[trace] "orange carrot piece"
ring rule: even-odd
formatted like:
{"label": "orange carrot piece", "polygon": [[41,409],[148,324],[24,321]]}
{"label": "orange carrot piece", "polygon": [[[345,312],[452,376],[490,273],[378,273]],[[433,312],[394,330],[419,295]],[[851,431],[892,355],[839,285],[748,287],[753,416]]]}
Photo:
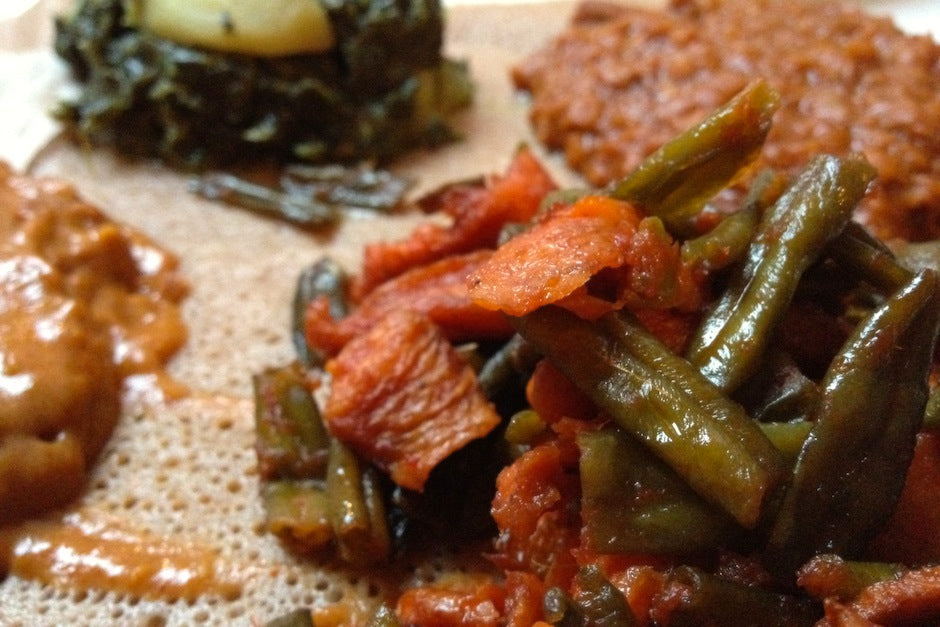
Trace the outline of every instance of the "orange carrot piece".
{"label": "orange carrot piece", "polygon": [[470,295],[474,302],[487,309],[498,309],[515,316],[524,315],[543,305],[555,302],[571,294],[604,268],[618,268],[625,263],[627,251],[642,217],[638,210],[628,203],[599,196],[587,196],[569,207],[558,208],[527,231],[516,236],[500,247],[489,262],[472,274],[470,280]]}
{"label": "orange carrot piece", "polygon": [[352,339],[335,358],[328,362],[327,369],[332,376],[331,390],[324,408],[324,418],[333,434],[385,470],[399,486],[421,491],[431,471],[439,462],[471,441],[483,437],[499,424],[500,418],[480,389],[474,373],[428,317],[408,310],[400,310],[383,317],[367,332]]}
{"label": "orange carrot piece", "polygon": [[506,223],[528,221],[536,212],[543,197],[556,188],[556,184],[529,149],[523,147],[517,153],[504,174],[477,184],[456,184],[428,196],[424,203],[433,207],[439,205],[439,209],[451,218],[453,224],[446,226],[429,223],[419,226],[406,238],[399,241],[370,244],[365,248],[362,275],[355,288],[357,295],[364,295],[383,282],[414,267],[427,264],[449,255],[466,253],[481,248],[495,248],[501,230]]}
{"label": "orange carrot piece", "polygon": [[577,500],[579,489],[578,480],[572,466],[576,464],[576,454],[573,461],[564,443],[553,439],[530,450],[501,471],[496,482],[497,491],[493,501],[492,514],[499,530],[495,554],[491,556],[492,562],[506,570],[520,570],[530,572],[539,577],[546,586],[561,585],[567,588],[579,568],[572,552],[579,542],[580,521],[576,512],[570,511],[566,504]]}
{"label": "orange carrot piece", "polygon": [[506,588],[505,621],[506,627],[535,627],[544,616],[543,603],[546,588],[540,579],[531,573],[520,571],[508,571],[506,575]]}
{"label": "orange carrot piece", "polygon": [[655,598],[662,593],[666,582],[666,575],[662,570],[646,565],[628,566],[610,577],[610,582],[624,594],[639,626],[644,627],[650,624],[650,612],[653,606]]}
{"label": "orange carrot piece", "polygon": [[463,575],[456,575],[444,581],[409,589],[400,596],[396,606],[396,613],[401,623],[407,625],[419,625],[423,627],[450,627],[458,625],[466,627],[495,627],[500,624],[503,609],[505,593],[500,585],[486,577]]}
{"label": "orange carrot piece", "polygon": [[905,484],[894,514],[885,529],[872,544],[871,551],[878,560],[910,564],[940,563],[940,463],[940,434],[924,431],[918,435],[913,459],[909,467]]}
{"label": "orange carrot piece", "polygon": [[863,617],[857,610],[855,610],[851,605],[842,603],[833,599],[826,599],[824,605],[825,615],[824,619],[816,623],[816,627],[883,627]]}
{"label": "orange carrot piece", "polygon": [[834,602],[826,604],[826,619],[836,621],[822,624],[846,624],[845,620],[868,620],[874,625],[933,625],[940,624],[940,567],[934,566],[906,572],[895,579],[874,584],[864,589],[855,600],[842,608],[847,611],[842,615],[835,611],[839,604]]}
{"label": "orange carrot piece", "polygon": [[601,196],[587,196],[568,206],[557,206],[528,230],[502,245],[488,262],[470,277],[470,297],[481,307],[500,310],[514,316],[524,315],[544,305],[556,303],[589,320],[615,309],[674,308],[688,312],[699,308],[703,300],[705,278],[692,266],[683,263],[679,246],[666,231],[658,219],[645,217],[629,203]]}
{"label": "orange carrot piece", "polygon": [[448,257],[425,266],[415,268],[383,284],[369,294],[349,316],[336,320],[331,316],[327,299],[323,297],[310,303],[305,316],[305,331],[308,343],[330,355],[334,355],[352,338],[369,330],[390,312],[405,309],[420,312],[430,317],[445,333],[449,339],[456,341],[468,339],[493,338],[498,339],[511,337],[512,330],[502,313],[486,310],[473,304],[468,296],[467,277],[488,259],[493,251],[484,250],[466,254]]}
{"label": "orange carrot piece", "polygon": [[546,423],[554,423],[564,417],[586,420],[598,416],[598,410],[592,401],[588,398],[554,366],[548,360],[541,360],[536,366],[526,386],[526,396],[531,408],[537,412]]}

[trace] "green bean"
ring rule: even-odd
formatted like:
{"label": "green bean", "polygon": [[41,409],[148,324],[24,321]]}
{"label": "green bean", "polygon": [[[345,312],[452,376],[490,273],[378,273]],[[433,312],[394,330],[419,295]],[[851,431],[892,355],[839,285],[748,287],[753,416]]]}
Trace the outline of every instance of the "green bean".
{"label": "green bean", "polygon": [[297,280],[292,304],[291,325],[292,342],[299,361],[307,367],[322,366],[325,359],[324,355],[309,346],[304,328],[307,308],[311,302],[321,296],[326,296],[329,302],[329,313],[335,320],[347,316],[349,306],[347,299],[348,277],[344,269],[332,259],[324,257],[302,271]]}
{"label": "green bean", "polygon": [[930,393],[924,414],[923,427],[933,429],[940,428],[940,386],[936,386]]}
{"label": "green bean", "polygon": [[760,422],[788,422],[800,419],[809,419],[814,412],[820,396],[819,385],[804,374],[791,356],[784,351],[773,348],[767,352],[756,373],[749,378],[736,392],[734,397],[745,407],[749,415]]}
{"label": "green bean", "polygon": [[766,436],[792,465],[796,463],[800,451],[812,428],[813,423],[807,420],[798,419],[784,422],[760,422],[759,426]]}
{"label": "green bean", "polygon": [[758,587],[722,579],[691,566],[679,566],[672,571],[668,577],[663,595],[671,601],[665,623],[672,627],[699,627],[703,625],[719,625],[723,627],[796,627],[813,625],[823,616],[822,607],[808,598],[774,592]]}
{"label": "green bean", "polygon": [[710,231],[692,239],[685,240],[681,245],[681,252],[684,263],[693,264],[712,272],[735,265],[744,259],[765,208],[774,202],[780,194],[780,178],[770,171],[765,171],[754,181],[740,209],[726,216]]}
{"label": "green bean", "polygon": [[541,355],[530,346],[516,333],[495,353],[484,363],[477,376],[479,383],[485,394],[491,400],[510,387],[513,381],[521,377],[527,380]]}
{"label": "green bean", "polygon": [[688,222],[712,196],[725,187],[738,173],[755,159],[771,127],[771,118],[779,106],[779,94],[765,81],[755,81],[700,123],[666,144],[647,158],[631,173],[608,189],[610,196],[637,204],[649,215],[661,217],[673,234],[680,235],[688,231]]}
{"label": "green bean", "polygon": [[379,477],[373,468],[364,464],[351,449],[335,438],[331,442],[326,487],[330,520],[337,541],[340,557],[348,563],[359,565],[374,563],[386,559],[392,550],[384,501],[379,484]]}
{"label": "green bean", "polygon": [[625,312],[609,313],[592,324],[561,308],[550,306],[512,320],[518,332],[549,359],[580,389],[623,428],[636,437],[669,465],[701,496],[724,509],[746,528],[757,524],[765,504],[785,472],[785,464],[780,454],[738,404],[734,403],[685,360],[674,354]]}
{"label": "green bean", "polygon": [[638,623],[623,594],[606,579],[598,566],[593,564],[580,569],[577,576],[578,592],[573,600],[562,589],[555,587],[549,589],[546,593],[543,605],[547,619],[557,627],[629,627]]}
{"label": "green bean", "polygon": [[295,365],[285,367],[268,369],[252,377],[255,403],[255,425],[256,441],[255,446],[259,467],[259,473],[262,479],[286,478],[322,478],[325,472],[328,454],[329,438],[314,399],[304,380],[304,372]]}
{"label": "green bean", "polygon": [[322,550],[332,542],[334,535],[328,514],[328,505],[322,482],[316,481],[283,480],[262,483],[261,495],[265,513],[265,519],[268,530],[294,549],[304,553]]}
{"label": "green bean", "polygon": [[856,328],[827,370],[822,382],[822,398],[813,420],[814,426],[802,448],[792,478],[770,532],[767,551],[769,563],[781,573],[789,573],[814,555],[833,552],[850,559],[857,556],[892,514],[913,455],[916,434],[921,425],[928,394],[927,376],[931,366],[940,310],[940,300],[935,272],[925,269],[891,297]]}
{"label": "green bean", "polygon": [[621,429],[609,427],[579,434],[583,536],[590,550],[600,553],[687,555],[713,549],[733,529],[731,519],[699,497],[674,471]]}
{"label": "green bean", "polygon": [[876,288],[887,293],[893,292],[911,280],[912,272],[901,264],[889,248],[868,233],[862,226],[855,222],[850,222],[845,229],[828,247],[826,253],[843,266],[852,270],[859,280],[865,281]]}
{"label": "green bean", "polygon": [[720,388],[731,392],[754,372],[772,338],[772,332],[786,312],[804,271],[819,257],[825,246],[845,228],[857,203],[864,194],[874,172],[870,165],[861,158],[840,159],[823,156],[814,159],[765,217],[749,250],[748,259],[694,336],[688,351],[688,359]]}
{"label": "green bean", "polygon": [[547,426],[538,413],[531,409],[523,409],[513,414],[510,418],[505,430],[504,437],[509,443],[519,445],[532,443],[538,436],[545,432]]}
{"label": "green bean", "polygon": [[548,192],[542,199],[536,216],[544,215],[548,211],[557,205],[570,205],[575,203],[582,198],[586,196],[596,194],[597,190],[590,188],[581,188],[566,187]]}

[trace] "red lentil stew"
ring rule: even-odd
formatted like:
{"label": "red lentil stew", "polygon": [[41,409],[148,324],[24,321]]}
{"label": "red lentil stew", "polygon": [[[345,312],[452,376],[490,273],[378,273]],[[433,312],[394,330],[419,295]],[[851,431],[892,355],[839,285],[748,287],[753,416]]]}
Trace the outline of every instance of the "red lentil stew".
{"label": "red lentil stew", "polygon": [[859,206],[859,219],[882,238],[931,239],[940,234],[940,45],[927,36],[912,36],[901,32],[889,19],[871,16],[852,4],[811,0],[672,0],[664,10],[651,10],[601,2],[584,2],[565,31],[516,66],[513,75],[516,85],[532,94],[531,123],[540,141],[563,152],[569,164],[595,185],[605,185],[632,170],[644,157],[738,91],[755,76],[765,77],[781,94],[781,106],[761,157],[761,163],[792,174],[800,169],[808,155],[863,153],[879,172],[872,190]]}

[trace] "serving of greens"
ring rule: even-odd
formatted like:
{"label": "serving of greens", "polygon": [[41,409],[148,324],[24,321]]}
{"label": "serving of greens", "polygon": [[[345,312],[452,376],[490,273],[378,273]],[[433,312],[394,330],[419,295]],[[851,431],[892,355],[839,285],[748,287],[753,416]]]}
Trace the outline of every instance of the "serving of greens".
{"label": "serving of greens", "polygon": [[[905,544],[912,534],[928,538],[940,532],[914,519],[927,489],[910,468],[938,468],[936,402],[930,399],[940,307],[934,243],[896,253],[851,220],[874,171],[862,156],[816,156],[797,177],[752,176],[750,193],[735,211],[717,210],[714,197],[745,174],[765,140],[780,96],[758,80],[713,114],[651,155],[630,175],[603,190],[553,190],[524,148],[503,177],[455,184],[424,199],[455,217],[451,227],[421,227],[403,241],[367,246],[362,274],[351,278],[327,258],[301,277],[294,308],[298,363],[255,376],[257,449],[269,530],[302,552],[334,552],[352,564],[382,564],[406,553],[413,540],[437,533],[452,541],[489,533],[491,572],[406,588],[373,619],[376,625],[445,624],[472,616],[479,625],[837,625],[856,618],[883,625],[932,624],[940,615],[937,543]],[[392,276],[373,277],[384,262],[399,264]]]}
{"label": "serving of greens", "polygon": [[[456,138],[448,118],[470,102],[472,90],[466,64],[442,56],[443,14],[438,0],[359,1],[329,0],[317,3],[327,24],[310,17],[309,50],[271,48],[290,35],[303,43],[303,33],[263,33],[243,46],[226,43],[250,25],[224,12],[217,16],[219,34],[205,42],[189,43],[187,25],[161,22],[160,2],[141,0],[82,0],[71,14],[57,19],[55,47],[81,88],[77,97],[61,104],[57,113],[71,134],[83,142],[111,146],[128,155],[160,158],[173,166],[189,170],[273,160],[284,162],[345,162],[369,159],[384,162],[414,147],[439,144]],[[193,2],[194,7],[213,3]]]}

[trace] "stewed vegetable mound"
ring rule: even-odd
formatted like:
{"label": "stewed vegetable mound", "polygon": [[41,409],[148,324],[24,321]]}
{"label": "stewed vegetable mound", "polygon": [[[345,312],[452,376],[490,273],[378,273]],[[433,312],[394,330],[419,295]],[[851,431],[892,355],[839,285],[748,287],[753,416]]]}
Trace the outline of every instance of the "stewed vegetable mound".
{"label": "stewed vegetable mound", "polygon": [[260,159],[287,162],[345,162],[366,159],[386,161],[418,146],[437,145],[457,137],[450,124],[451,114],[469,104],[472,90],[466,65],[442,56],[443,13],[438,0],[397,0],[389,3],[336,0],[279,3],[200,1],[174,3],[166,0],[82,0],[69,15],[57,19],[55,50],[68,66],[81,91],[59,107],[58,116],[78,141],[109,146],[128,155],[159,158],[176,167],[189,170],[257,163]]}
{"label": "stewed vegetable mound", "polygon": [[334,553],[355,564],[381,565],[436,537],[455,544],[477,538],[489,566],[402,590],[372,620],[380,625],[760,625],[929,624],[940,618],[940,528],[930,479],[940,472],[936,431],[940,394],[933,392],[935,347],[940,315],[937,245],[925,243],[890,249],[853,220],[853,212],[872,184],[876,171],[862,156],[815,155],[795,174],[764,170],[732,211],[712,200],[757,160],[781,98],[768,83],[756,80],[696,125],[665,144],[627,175],[602,189],[559,190],[527,149],[521,147],[504,175],[446,185],[419,203],[455,217],[449,226],[421,227],[403,241],[371,245],[361,275],[351,277],[327,259],[300,277],[295,305],[298,363],[256,376],[258,450],[269,529],[301,552]]}
{"label": "stewed vegetable mound", "polygon": [[92,464],[109,438],[119,418],[126,384],[134,378],[167,384],[163,391],[179,390],[163,372],[165,363],[183,346],[187,335],[178,306],[189,290],[178,271],[179,259],[139,232],[115,222],[81,197],[71,185],[53,179],[38,179],[17,173],[0,161],[0,523],[18,521],[66,503],[80,494]]}

